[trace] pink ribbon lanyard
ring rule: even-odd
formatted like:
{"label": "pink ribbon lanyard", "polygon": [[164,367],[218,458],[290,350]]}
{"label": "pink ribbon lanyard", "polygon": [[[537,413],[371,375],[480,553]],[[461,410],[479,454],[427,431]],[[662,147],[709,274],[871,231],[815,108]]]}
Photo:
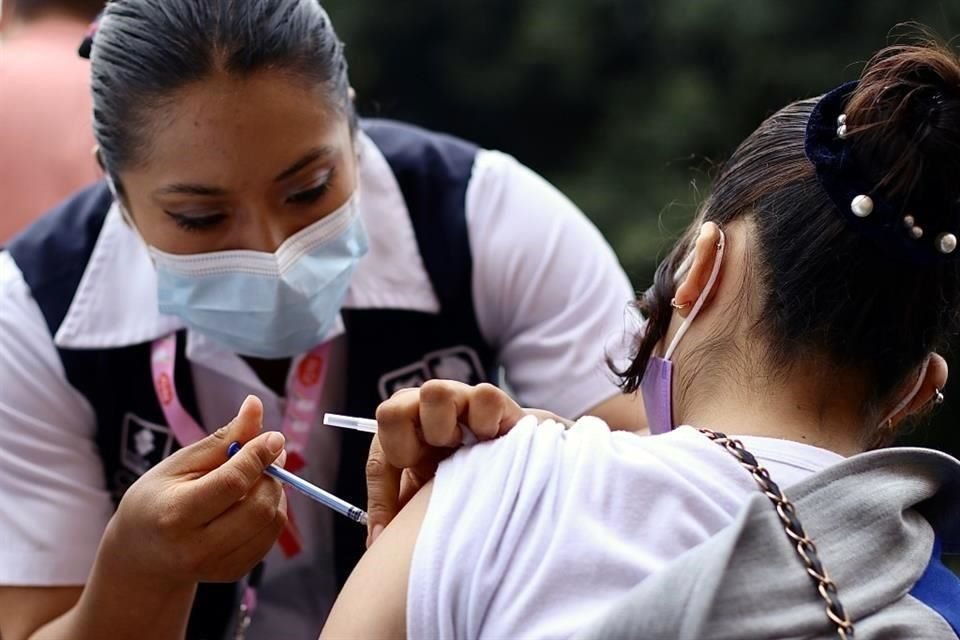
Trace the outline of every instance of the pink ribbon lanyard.
{"label": "pink ribbon lanyard", "polygon": [[285,467],[294,473],[305,465],[309,433],[316,420],[319,409],[320,396],[324,386],[328,370],[329,353],[331,346],[329,342],[313,349],[295,364],[294,374],[288,383],[287,404],[283,424],[283,432],[287,440],[286,447],[288,457]]}
{"label": "pink ribbon lanyard", "polygon": [[183,406],[176,392],[174,375],[177,337],[175,333],[153,341],[151,352],[151,364],[155,393],[168,424],[182,448],[197,442],[207,436],[205,432]]}
{"label": "pink ribbon lanyard", "polygon": [[[309,433],[318,413],[320,396],[325,382],[330,344],[326,343],[315,348],[303,357],[296,365],[294,374],[288,382],[287,406],[283,420],[282,431],[285,437],[288,456],[287,469],[295,471],[291,458],[298,458],[299,468],[304,465]],[[180,401],[176,391],[174,374],[175,370],[177,335],[171,334],[152,342],[151,363],[155,391],[165,417],[179,444],[184,447],[194,443],[205,437],[207,433],[186,410]]]}
{"label": "pink ribbon lanyard", "polygon": [[[330,343],[326,343],[313,349],[296,363],[288,380],[287,404],[283,420],[282,431],[286,439],[287,460],[284,467],[291,472],[299,471],[306,463],[306,454],[310,430],[316,419],[319,408],[320,396],[327,376]],[[207,433],[182,405],[176,392],[174,372],[175,368],[177,337],[175,333],[153,341],[151,352],[151,366],[156,395],[168,424],[179,444],[186,447],[206,437]],[[280,537],[279,543],[288,557],[299,553],[301,546],[292,511],[290,510],[288,526]]]}

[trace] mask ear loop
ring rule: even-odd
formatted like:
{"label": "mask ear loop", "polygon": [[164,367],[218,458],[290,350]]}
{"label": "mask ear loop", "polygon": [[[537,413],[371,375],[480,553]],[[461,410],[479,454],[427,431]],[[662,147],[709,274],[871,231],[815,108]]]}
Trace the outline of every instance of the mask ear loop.
{"label": "mask ear loop", "polygon": [[[717,253],[711,274],[702,293],[701,293],[688,316],[681,325],[666,351],[664,355],[664,360],[670,360],[674,351],[701,309],[714,286],[721,268],[725,245],[725,235],[721,228],[720,233],[720,239],[717,245]],[[681,264],[681,269],[685,267],[689,269],[688,261],[692,263],[692,253]],[[678,268],[678,274],[682,271]]]}
{"label": "mask ear loop", "polygon": [[106,182],[114,202],[118,208],[124,220],[134,228],[136,228],[131,217],[124,206],[118,194],[115,183],[110,173],[106,169],[104,173]]}
{"label": "mask ear loop", "polygon": [[129,212],[123,204],[118,194],[115,183],[111,175],[108,171],[104,170],[104,178],[111,193],[114,203],[118,210],[123,220],[130,228],[150,255],[151,262],[156,262],[152,253],[152,248],[147,242],[140,232],[135,222]]}
{"label": "mask ear loop", "polygon": [[110,173],[105,171],[105,180],[107,184],[109,190],[115,202],[118,201],[118,195],[115,183]]}
{"label": "mask ear loop", "polygon": [[880,423],[877,428],[882,429],[888,424],[892,426],[892,419],[909,405],[919,392],[924,381],[930,360],[929,355],[923,362],[917,381],[911,390],[901,401]]}

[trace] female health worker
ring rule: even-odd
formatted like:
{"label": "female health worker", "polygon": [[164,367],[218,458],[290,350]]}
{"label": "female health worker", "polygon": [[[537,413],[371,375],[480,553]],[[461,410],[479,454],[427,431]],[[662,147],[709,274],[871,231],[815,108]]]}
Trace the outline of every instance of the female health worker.
{"label": "female health worker", "polygon": [[[393,391],[442,376],[473,384],[493,379],[499,365],[522,401],[571,417],[591,413],[626,427],[641,420],[633,399],[621,394],[604,369],[633,293],[611,250],[578,210],[546,182],[507,156],[399,123],[356,120],[342,45],[317,0],[208,1],[120,0],[108,4],[90,49],[95,134],[107,179],[72,198],[11,243],[0,261],[0,633],[5,638],[222,638],[238,630],[250,638],[314,638],[365,540],[357,525],[282,490],[261,471],[284,451],[286,467],[356,504],[364,504],[364,468],[370,440],[316,426],[324,410],[369,416]],[[246,442],[240,454],[227,461],[227,443]],[[236,581],[255,568],[243,593]]]}

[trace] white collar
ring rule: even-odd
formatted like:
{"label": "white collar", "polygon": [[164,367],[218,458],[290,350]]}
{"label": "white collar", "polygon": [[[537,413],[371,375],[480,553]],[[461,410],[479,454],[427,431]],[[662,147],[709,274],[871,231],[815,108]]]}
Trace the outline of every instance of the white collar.
{"label": "white collar", "polygon": [[[116,204],[109,211],[88,264],[66,316],[55,337],[57,347],[84,349],[121,347],[151,341],[184,327],[179,318],[159,313],[157,298],[157,279],[151,259],[143,242],[123,218]],[[354,272],[344,306],[350,308],[395,308],[432,313],[439,312],[439,303],[433,290],[418,250],[415,235],[401,191],[383,154],[365,134],[360,133],[360,213],[369,237],[369,251]]]}
{"label": "white collar", "polygon": [[161,314],[158,309],[156,274],[145,245],[136,233],[124,220],[117,206],[113,205],[110,209],[70,307],[54,338],[56,346],[64,348],[110,348],[147,342],[182,328],[182,324],[177,318]]}

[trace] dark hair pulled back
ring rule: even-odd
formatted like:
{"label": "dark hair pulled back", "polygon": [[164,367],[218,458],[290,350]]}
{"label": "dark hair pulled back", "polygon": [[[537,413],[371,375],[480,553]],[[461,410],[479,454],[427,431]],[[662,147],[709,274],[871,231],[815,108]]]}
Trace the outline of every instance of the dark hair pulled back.
{"label": "dark hair pulled back", "polygon": [[111,174],[144,161],[149,155],[149,135],[162,125],[154,121],[159,109],[171,103],[176,90],[220,72],[244,77],[264,69],[325,86],[331,107],[340,110],[355,127],[355,115],[349,93],[349,84],[344,49],[326,12],[316,0],[114,0],[108,4],[96,34],[91,52],[94,129],[105,169]]}
{"label": "dark hair pulled back", "polygon": [[[750,334],[762,337],[765,365],[769,371],[788,371],[790,363],[806,357],[826,358],[834,368],[860,373],[868,390],[864,415],[874,415],[931,351],[943,351],[960,326],[960,264],[955,255],[943,260],[916,260],[906,251],[890,251],[887,244],[853,227],[820,182],[804,148],[807,124],[818,98],[792,103],[769,118],[739,146],[722,170],[695,221],[656,271],[654,284],[637,303],[647,320],[647,331],[637,339],[633,362],[620,373],[625,391],[637,390],[648,360],[669,326],[676,269],[692,248],[701,223],[711,221],[723,225],[745,217],[752,227],[749,274],[756,324]],[[873,183],[869,192],[896,202],[931,229],[960,231],[960,59],[944,45],[926,38],[921,43],[888,47],[877,54],[867,65],[845,109],[850,149]],[[882,233],[907,233],[901,224]]]}

